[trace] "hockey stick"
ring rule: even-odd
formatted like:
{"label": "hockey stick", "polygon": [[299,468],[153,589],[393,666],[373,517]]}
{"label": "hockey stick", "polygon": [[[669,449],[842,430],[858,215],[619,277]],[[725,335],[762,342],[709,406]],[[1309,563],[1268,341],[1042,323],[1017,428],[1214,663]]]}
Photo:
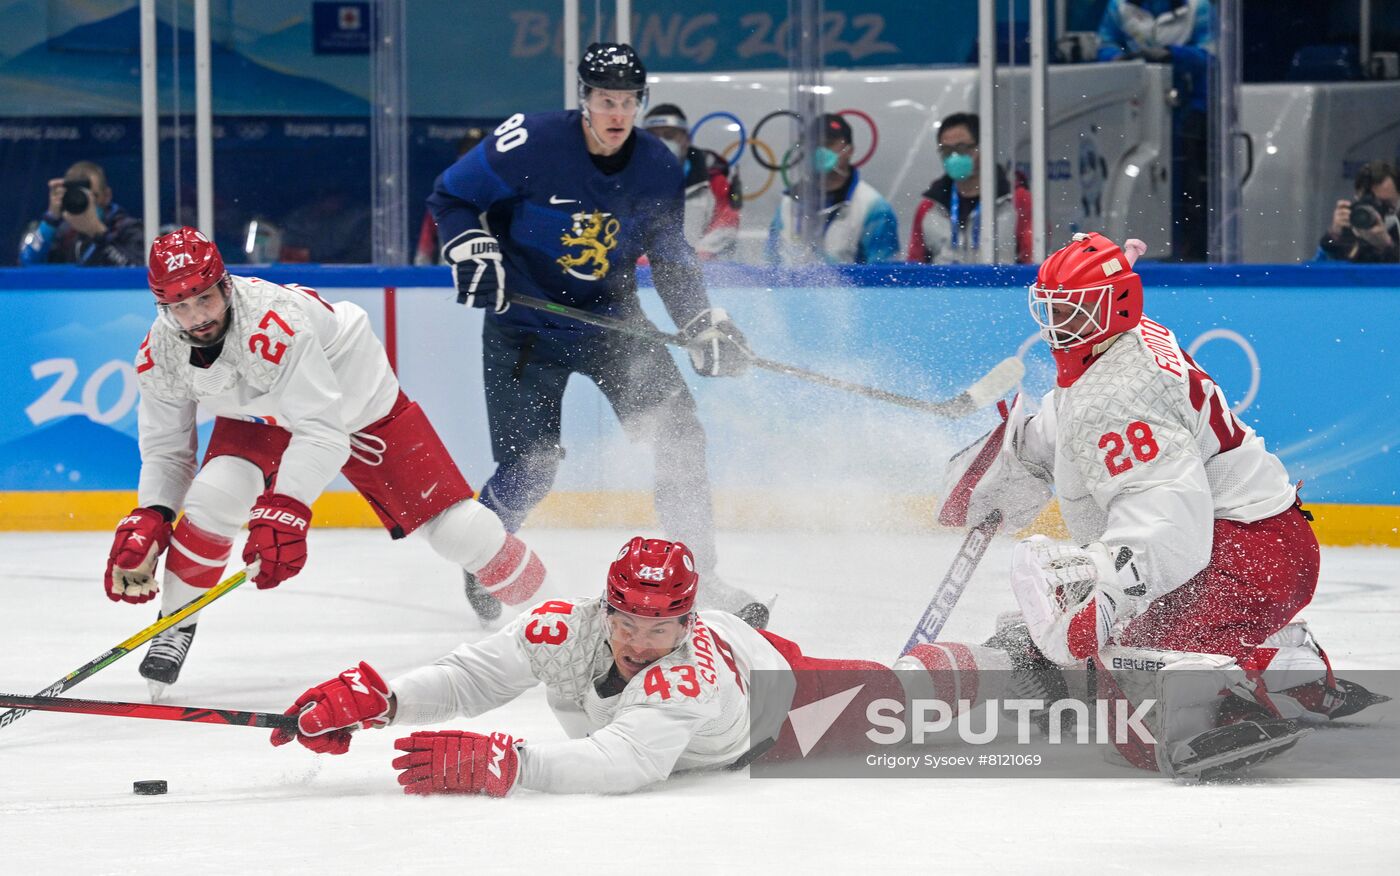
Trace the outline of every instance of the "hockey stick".
{"label": "hockey stick", "polygon": [[906,654],[917,645],[934,641],[937,637],[962,594],[1002,522],[1002,513],[994,509],[968,532],[951,566],[905,645],[901,655]]}
{"label": "hockey stick", "polygon": [[[246,579],[246,569],[238,572],[171,614],[160,619],[62,678],[37,694],[38,697],[51,697],[66,691],[140,646],[165,630],[176,625],[243,583]],[[7,726],[27,713],[24,708],[14,707],[0,714],[0,728]]]}
{"label": "hockey stick", "polygon": [[[1024,365],[1017,357],[1010,357],[1000,362],[962,393],[945,401],[931,402],[849,381],[750,354],[750,363],[756,367],[897,405],[953,418],[965,416],[1000,398],[1016,386],[1024,375]],[[664,332],[645,324],[591,313],[565,305],[528,296],[513,296],[510,302],[532,309],[554,314],[650,341],[682,347],[686,346],[677,334]]]}
{"label": "hockey stick", "polygon": [[19,710],[32,710],[136,718],[281,729],[296,732],[298,715],[140,703],[115,702],[43,696],[28,697],[0,693],[0,706],[9,706]]}

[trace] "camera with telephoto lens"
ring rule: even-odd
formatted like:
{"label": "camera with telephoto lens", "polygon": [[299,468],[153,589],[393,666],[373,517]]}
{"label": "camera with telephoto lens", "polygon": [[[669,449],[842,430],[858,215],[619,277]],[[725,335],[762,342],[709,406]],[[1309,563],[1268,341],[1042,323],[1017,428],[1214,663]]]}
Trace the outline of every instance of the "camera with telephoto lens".
{"label": "camera with telephoto lens", "polygon": [[88,209],[91,197],[89,181],[83,180],[66,180],[64,184],[64,192],[61,203],[61,208],[65,213],[74,214],[81,214]]}
{"label": "camera with telephoto lens", "polygon": [[1386,210],[1375,197],[1367,196],[1351,202],[1350,224],[1353,229],[1365,231],[1379,225]]}

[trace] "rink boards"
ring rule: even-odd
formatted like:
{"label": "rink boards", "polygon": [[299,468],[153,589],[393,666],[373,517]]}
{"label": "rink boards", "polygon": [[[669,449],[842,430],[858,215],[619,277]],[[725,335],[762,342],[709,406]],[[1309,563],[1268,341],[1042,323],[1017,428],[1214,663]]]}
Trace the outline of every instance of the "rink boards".
{"label": "rink boards", "polygon": [[[1400,464],[1392,450],[1400,435],[1395,327],[1400,325],[1400,272],[1383,268],[1292,266],[1193,267],[1144,264],[1148,315],[1174,329],[1182,344],[1224,389],[1239,417],[1260,431],[1299,481],[1326,542],[1400,544]],[[142,270],[41,270],[0,272],[10,340],[0,354],[0,529],[105,529],[131,506],[138,470],[134,352],[154,317]],[[947,457],[992,426],[991,410],[955,422],[768,372],[715,381],[696,377],[682,353],[678,359],[701,408],[720,525],[741,528],[927,527]],[[1053,384],[1053,368],[1026,312],[1024,289],[1033,274],[1022,268],[864,267],[782,273],[718,265],[708,273],[714,302],[728,310],[761,356],[931,401],[952,396],[1006,356],[1023,355],[1028,366],[1022,391],[1037,399]],[[479,486],[492,470],[481,388],[480,313],[455,305],[446,270],[275,266],[255,272],[266,279],[315,286],[327,300],[350,300],[366,309],[391,352],[404,387],[425,408],[472,483]],[[627,440],[597,389],[581,379],[571,383],[564,410],[564,459],[554,493],[530,520],[542,524],[640,526],[650,523],[651,454]],[[368,507],[340,480],[316,507],[317,525],[376,525]],[[653,291],[643,290],[644,307],[661,328],[673,328]]]}

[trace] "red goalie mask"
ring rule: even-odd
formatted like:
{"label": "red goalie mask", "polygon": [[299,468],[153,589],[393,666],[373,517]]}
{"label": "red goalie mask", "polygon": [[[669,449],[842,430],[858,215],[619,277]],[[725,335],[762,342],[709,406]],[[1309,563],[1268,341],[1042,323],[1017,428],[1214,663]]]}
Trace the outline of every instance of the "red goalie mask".
{"label": "red goalie mask", "polygon": [[1059,372],[1059,385],[1071,385],[1102,351],[1104,342],[1138,325],[1143,311],[1143,290],[1141,278],[1133,270],[1134,258],[1109,239],[1097,233],[1076,233],[1069,244],[1048,257],[1040,267],[1036,282],[1029,288],[1029,307],[1042,336],[1051,347]]}

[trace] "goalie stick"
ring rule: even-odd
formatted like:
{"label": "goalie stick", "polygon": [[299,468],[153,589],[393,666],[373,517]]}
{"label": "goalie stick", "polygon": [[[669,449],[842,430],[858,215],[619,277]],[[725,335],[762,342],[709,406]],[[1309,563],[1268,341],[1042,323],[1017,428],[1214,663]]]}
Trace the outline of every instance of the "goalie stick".
{"label": "goalie stick", "polygon": [[917,645],[934,641],[943,627],[1002,522],[1001,511],[993,510],[968,532],[953,562],[901,652],[906,654]]}
{"label": "goalie stick", "polygon": [[[160,618],[155,622],[57,681],[38,693],[36,697],[52,697],[69,689],[134,650],[160,633],[184,620],[243,583],[246,578],[246,570],[241,570],[168,616]],[[13,707],[0,714],[0,728],[7,726],[28,713],[24,707]],[[0,701],[0,706],[7,705]]]}
{"label": "goalie stick", "polygon": [[[948,400],[932,402],[849,381],[757,356],[751,355],[750,363],[756,367],[905,407],[953,418],[965,416],[1000,398],[1016,386],[1024,375],[1024,364],[1016,357],[1005,358],[960,394]],[[528,296],[511,296],[511,302],[525,307],[566,317],[580,322],[605,328],[635,337],[684,348],[684,344],[676,334],[661,331],[646,324],[595,314],[565,305]]]}
{"label": "goalie stick", "polygon": [[296,733],[298,715],[144,703],[116,702],[44,696],[29,697],[0,693],[0,705],[27,711],[45,711],[163,720],[281,729]]}

